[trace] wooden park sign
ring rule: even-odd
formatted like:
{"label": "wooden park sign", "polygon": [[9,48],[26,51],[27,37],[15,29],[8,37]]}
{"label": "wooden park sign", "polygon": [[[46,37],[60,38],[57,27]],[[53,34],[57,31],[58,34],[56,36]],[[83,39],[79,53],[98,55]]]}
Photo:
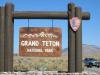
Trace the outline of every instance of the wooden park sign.
{"label": "wooden park sign", "polygon": [[26,27],[22,27],[23,28],[20,28],[19,43],[19,55],[22,56],[61,56],[61,45],[62,47],[61,43],[62,39],[61,29],[59,28],[52,28],[48,27],[50,28],[41,27],[35,28],[37,27],[29,27],[31,28]]}

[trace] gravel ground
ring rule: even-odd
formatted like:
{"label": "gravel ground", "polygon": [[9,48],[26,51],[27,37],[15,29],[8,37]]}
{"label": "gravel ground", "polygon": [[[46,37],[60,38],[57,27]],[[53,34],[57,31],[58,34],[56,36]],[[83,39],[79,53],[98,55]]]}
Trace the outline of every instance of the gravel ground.
{"label": "gravel ground", "polygon": [[62,73],[58,74],[58,72],[56,71],[36,71],[22,72],[11,72],[13,73],[10,72],[6,73],[8,72],[4,72],[0,73],[0,75],[96,75],[100,75],[100,68],[92,67],[94,68],[86,68],[85,66],[83,73],[81,74],[77,73],[73,74],[67,74],[69,73],[65,74],[66,73],[60,74]]}
{"label": "gravel ground", "polygon": [[[86,68],[85,66],[84,71],[84,72],[88,73],[93,73],[97,75],[100,75],[100,68],[92,67],[94,68]],[[90,74],[90,75],[91,75],[92,74]]]}
{"label": "gravel ground", "polygon": [[[4,73],[0,74],[1,75],[84,75],[84,74],[74,73],[58,73],[46,72],[42,72],[38,71],[40,72],[35,73],[37,72],[30,72],[32,73],[28,72],[20,72],[8,73]],[[87,74],[85,74],[85,75],[89,75]]]}

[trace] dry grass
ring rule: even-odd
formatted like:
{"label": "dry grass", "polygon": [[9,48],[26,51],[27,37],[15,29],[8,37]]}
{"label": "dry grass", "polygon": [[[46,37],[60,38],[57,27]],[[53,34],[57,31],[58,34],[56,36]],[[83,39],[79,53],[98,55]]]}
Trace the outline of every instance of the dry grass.
{"label": "dry grass", "polygon": [[40,70],[51,71],[67,71],[68,64],[67,61],[68,61],[67,57],[26,57],[14,56],[14,70],[17,71],[30,70],[38,70],[42,71]]}
{"label": "dry grass", "polygon": [[[25,71],[32,70],[30,71],[37,70],[44,71],[42,70],[49,71],[68,71],[68,56],[67,55],[62,57],[21,57],[17,55],[18,56],[14,56],[14,63],[13,67],[14,65],[14,70],[17,71]],[[100,60],[100,57],[97,55],[83,55],[83,59],[88,57],[89,58],[97,58],[95,59]],[[82,65],[83,69],[84,67],[84,62]]]}

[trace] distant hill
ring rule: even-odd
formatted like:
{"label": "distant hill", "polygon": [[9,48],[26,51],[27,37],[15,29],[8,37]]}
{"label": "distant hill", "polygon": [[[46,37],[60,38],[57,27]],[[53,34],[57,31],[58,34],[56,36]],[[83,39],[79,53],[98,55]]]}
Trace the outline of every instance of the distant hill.
{"label": "distant hill", "polygon": [[[93,45],[91,45],[83,44],[82,47],[83,56],[94,56],[92,55],[96,56],[100,56],[100,47]],[[62,51],[62,56],[64,56],[68,55],[68,48],[66,48],[62,50],[63,52]]]}
{"label": "distant hill", "polygon": [[[90,56],[97,56],[98,57],[99,56],[100,58],[100,47],[94,45],[90,45],[84,44],[82,46],[82,50],[83,56],[87,57]],[[62,56],[68,56],[68,48],[66,48],[62,50]],[[15,56],[19,55],[17,54],[19,53],[14,53]]]}
{"label": "distant hill", "polygon": [[66,48],[62,50],[62,56],[67,56],[68,54],[68,48]]}
{"label": "distant hill", "polygon": [[100,47],[93,45],[83,45],[83,53],[86,54],[96,55],[100,55]]}

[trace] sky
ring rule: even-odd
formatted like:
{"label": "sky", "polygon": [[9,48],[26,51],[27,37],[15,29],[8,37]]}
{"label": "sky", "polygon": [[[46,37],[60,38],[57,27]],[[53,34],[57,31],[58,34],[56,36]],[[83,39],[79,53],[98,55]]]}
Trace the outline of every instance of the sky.
{"label": "sky", "polygon": [[[10,3],[9,2],[14,4],[15,8],[14,7],[14,11],[60,11],[67,12],[67,7],[68,3],[72,2],[76,4],[74,5],[81,7],[83,12],[90,12],[91,15],[90,20],[83,20],[82,23],[82,44],[95,45],[100,47],[100,19],[99,21],[100,15],[99,16],[100,12],[99,8],[100,4],[100,0],[0,0],[0,6],[4,6],[6,2]],[[28,20],[26,19],[15,19],[14,22],[14,51],[15,53],[19,51],[19,28],[22,27],[28,27]],[[62,30],[62,49],[67,48],[68,46],[68,21],[66,20],[53,20],[53,27],[60,27]],[[52,19],[29,19],[29,26],[32,27],[52,27]]]}

